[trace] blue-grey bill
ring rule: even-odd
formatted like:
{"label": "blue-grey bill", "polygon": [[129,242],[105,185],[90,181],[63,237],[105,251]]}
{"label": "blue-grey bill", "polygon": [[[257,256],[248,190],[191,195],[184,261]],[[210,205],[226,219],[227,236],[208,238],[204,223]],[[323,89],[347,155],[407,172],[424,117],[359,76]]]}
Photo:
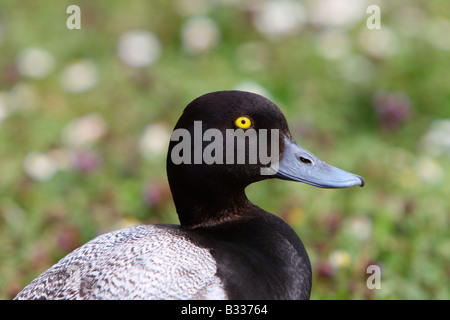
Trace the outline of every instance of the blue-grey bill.
{"label": "blue-grey bill", "polygon": [[365,182],[362,177],[345,171],[328,164],[321,160],[289,138],[285,138],[285,143],[283,153],[278,164],[278,170],[275,176],[281,179],[297,181],[323,188],[345,188],[355,186],[364,186]]}

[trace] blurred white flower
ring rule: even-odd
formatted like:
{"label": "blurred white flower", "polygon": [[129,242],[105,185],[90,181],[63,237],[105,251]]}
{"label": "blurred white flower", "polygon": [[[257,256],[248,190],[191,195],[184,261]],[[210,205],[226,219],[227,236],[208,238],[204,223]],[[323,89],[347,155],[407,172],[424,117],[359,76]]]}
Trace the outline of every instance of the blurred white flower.
{"label": "blurred white flower", "polygon": [[188,19],[190,20],[186,21],[182,27],[181,35],[182,41],[183,46],[186,51],[193,54],[197,54],[206,52],[214,48],[219,41],[220,31],[217,25],[214,20],[205,16],[198,16]]}
{"label": "blurred white flower", "polygon": [[23,111],[32,110],[37,107],[39,101],[38,93],[32,85],[24,83],[19,83],[14,86],[10,92],[10,106],[12,112],[19,111]]}
{"label": "blurred white flower", "polygon": [[161,53],[161,45],[157,37],[151,31],[140,29],[128,31],[121,35],[118,42],[117,50],[120,60],[125,64],[132,67],[141,68],[152,64],[157,61]]}
{"label": "blurred white flower", "polygon": [[349,266],[351,262],[351,256],[346,250],[338,249],[330,253],[329,258],[329,262],[332,268],[336,269],[340,269],[345,268]]}
{"label": "blurred white flower", "polygon": [[441,50],[450,51],[450,21],[443,19],[439,19],[437,20],[433,20],[428,24],[427,37],[428,41],[435,47]]}
{"label": "blurred white flower", "polygon": [[344,32],[337,30],[326,30],[317,35],[316,40],[316,47],[319,54],[323,57],[329,59],[338,59],[342,58],[346,56],[350,53],[352,45],[351,41],[348,35]]}
{"label": "blurred white flower", "polygon": [[139,141],[139,147],[141,155],[148,159],[151,159],[164,154],[167,150],[170,138],[170,132],[166,126],[162,124],[152,124],[147,127],[144,132]]}
{"label": "blurred white flower", "polygon": [[266,37],[273,38],[297,35],[302,29],[306,21],[306,15],[302,4],[299,1],[285,0],[279,1],[272,1],[264,3],[257,13],[254,17],[253,22],[257,30]]}
{"label": "blurred white flower", "polygon": [[366,216],[360,215],[359,216],[353,217],[346,221],[346,222],[349,226],[350,231],[356,239],[361,241],[367,239],[371,236],[372,232],[372,222],[370,218]]}
{"label": "blurred white flower", "polygon": [[37,181],[46,181],[53,177],[53,175],[57,172],[58,168],[57,164],[51,156],[47,154],[38,152],[32,152],[26,156],[24,163],[24,169],[27,175],[33,179]]}
{"label": "blurred white flower", "polygon": [[106,133],[108,129],[106,123],[101,115],[95,113],[84,116],[78,119],[73,120],[67,124],[63,130],[62,135],[62,140],[65,145],[69,147],[77,148],[86,147],[91,145],[103,137]]}
{"label": "blurred white flower", "polygon": [[244,81],[239,83],[234,87],[234,91],[235,90],[250,92],[255,93],[263,96],[269,99],[271,99],[271,95],[269,91],[266,88],[255,82],[249,81]]}
{"label": "blurred white flower", "polygon": [[184,16],[199,15],[206,14],[211,11],[212,4],[212,0],[176,0],[174,3],[174,7],[176,11],[180,14]]}
{"label": "blurred white flower", "polygon": [[375,58],[383,59],[388,57],[396,53],[398,48],[398,40],[396,36],[390,29],[384,26],[380,29],[374,30],[370,30],[364,27],[361,31],[359,35],[358,40],[360,46],[366,53]]}
{"label": "blurred white flower", "polygon": [[61,74],[60,81],[64,89],[69,92],[76,93],[84,92],[90,89],[96,85],[98,81],[98,70],[96,65],[92,60],[83,59],[71,63],[63,70]]}
{"label": "blurred white flower", "polygon": [[340,60],[340,72],[342,77],[352,82],[357,83],[367,83],[372,79],[374,71],[374,67],[370,60],[363,56],[357,55],[353,55],[345,59]]}
{"label": "blurred white flower", "polygon": [[421,139],[421,146],[424,151],[428,154],[432,156],[438,156],[444,154],[450,155],[450,119],[439,119],[432,122],[429,129]]}
{"label": "blurred white flower", "polygon": [[444,169],[433,159],[428,157],[424,157],[419,159],[415,167],[416,172],[420,179],[426,183],[433,185],[437,185],[443,181],[445,177]]}
{"label": "blurred white flower", "polygon": [[315,0],[310,2],[310,18],[312,23],[320,27],[333,27],[346,28],[352,26],[362,19],[366,18],[367,0]]}
{"label": "blurred white flower", "polygon": [[11,111],[10,102],[10,98],[8,93],[4,91],[0,91],[0,123],[9,116],[9,115]]}
{"label": "blurred white flower", "polygon": [[22,76],[38,79],[42,79],[48,76],[54,69],[55,62],[53,56],[49,52],[45,50],[40,48],[32,47],[24,50],[19,54],[16,61],[18,70]]}

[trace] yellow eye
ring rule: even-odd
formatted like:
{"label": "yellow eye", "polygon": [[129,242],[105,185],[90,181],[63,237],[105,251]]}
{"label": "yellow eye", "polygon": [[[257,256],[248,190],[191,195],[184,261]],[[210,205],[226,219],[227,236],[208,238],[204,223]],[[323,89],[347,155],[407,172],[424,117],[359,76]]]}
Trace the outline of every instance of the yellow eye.
{"label": "yellow eye", "polygon": [[235,122],[236,126],[240,128],[245,129],[249,128],[252,124],[250,119],[248,117],[242,116],[238,118],[237,118]]}

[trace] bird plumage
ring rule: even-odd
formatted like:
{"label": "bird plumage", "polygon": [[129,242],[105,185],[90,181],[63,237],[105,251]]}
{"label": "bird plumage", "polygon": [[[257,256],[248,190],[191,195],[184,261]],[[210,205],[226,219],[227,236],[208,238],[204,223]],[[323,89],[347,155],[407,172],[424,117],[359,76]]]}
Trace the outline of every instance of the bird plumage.
{"label": "bird plumage", "polygon": [[221,281],[216,275],[216,264],[208,249],[198,247],[178,232],[176,228],[167,228],[163,226],[145,225],[120,230],[101,235],[69,254],[52,267],[35,279],[17,295],[16,299],[222,299],[226,298]]}
{"label": "bird plumage", "polygon": [[[246,118],[247,129],[257,132],[273,132],[279,148],[258,145],[259,151],[273,151],[280,159],[275,163],[254,162],[241,164],[223,161],[213,164],[172,161],[171,152],[179,141],[171,140],[167,160],[167,175],[180,225],[146,225],[120,230],[101,235],[69,254],[34,280],[17,295],[16,299],[309,299],[312,279],[310,262],[302,242],[292,228],[281,219],[263,210],[249,201],[244,190],[249,184],[265,179],[276,178],[307,183],[315,186],[329,188],[341,188],[364,184],[363,178],[331,166],[322,161],[296,143],[290,134],[285,116],[274,103],[256,94],[238,91],[223,91],[206,94],[192,101],[185,109],[174,130],[180,129],[191,134],[196,134],[195,124],[201,121],[203,125],[200,134],[209,129],[215,129],[219,138],[239,126],[237,119]],[[196,151],[202,152],[208,145],[208,141],[203,141],[195,148],[195,143],[189,144],[186,150],[190,161]],[[261,169],[275,169],[271,175],[261,175]],[[250,146],[244,135],[236,138],[244,145]],[[246,148],[246,155],[257,151]],[[228,143],[221,143],[224,149]]]}

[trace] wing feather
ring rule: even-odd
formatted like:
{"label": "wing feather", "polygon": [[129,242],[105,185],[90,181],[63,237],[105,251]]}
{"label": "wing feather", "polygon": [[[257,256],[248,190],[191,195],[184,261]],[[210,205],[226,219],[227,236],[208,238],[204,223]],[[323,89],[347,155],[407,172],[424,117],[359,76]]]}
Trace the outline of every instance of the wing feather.
{"label": "wing feather", "polygon": [[221,280],[216,275],[216,263],[208,249],[198,247],[173,229],[164,228],[160,226],[149,225],[129,228],[101,235],[69,254],[34,280],[19,293],[15,299],[225,299],[226,297]]}

